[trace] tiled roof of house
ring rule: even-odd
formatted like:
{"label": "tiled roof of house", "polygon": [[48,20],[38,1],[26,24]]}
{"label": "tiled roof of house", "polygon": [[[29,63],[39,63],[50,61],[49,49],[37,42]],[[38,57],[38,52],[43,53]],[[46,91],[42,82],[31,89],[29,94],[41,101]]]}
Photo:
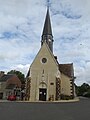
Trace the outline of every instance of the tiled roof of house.
{"label": "tiled roof of house", "polygon": [[69,64],[59,64],[59,68],[60,72],[68,76],[69,77],[74,77],[73,64],[73,63]]}
{"label": "tiled roof of house", "polygon": [[5,82],[9,79],[15,75],[13,74],[6,74],[8,75],[4,75],[0,78],[0,82]]}
{"label": "tiled roof of house", "polygon": [[0,82],[5,82],[6,83],[6,87],[9,89],[10,89],[16,86],[17,85],[19,87],[21,87],[21,82],[19,78],[18,78],[16,74],[8,74],[6,75],[7,74],[3,75],[0,79]]}

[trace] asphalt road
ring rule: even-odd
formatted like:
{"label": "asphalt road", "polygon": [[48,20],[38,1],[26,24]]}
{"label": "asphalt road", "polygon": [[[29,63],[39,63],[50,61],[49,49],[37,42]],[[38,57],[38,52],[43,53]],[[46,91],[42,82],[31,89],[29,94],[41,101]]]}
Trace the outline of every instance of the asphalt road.
{"label": "asphalt road", "polygon": [[19,102],[21,103],[15,102],[0,102],[0,120],[90,120],[90,99],[80,98],[82,99],[78,102],[66,103],[41,103],[43,102],[37,103],[25,103]]}

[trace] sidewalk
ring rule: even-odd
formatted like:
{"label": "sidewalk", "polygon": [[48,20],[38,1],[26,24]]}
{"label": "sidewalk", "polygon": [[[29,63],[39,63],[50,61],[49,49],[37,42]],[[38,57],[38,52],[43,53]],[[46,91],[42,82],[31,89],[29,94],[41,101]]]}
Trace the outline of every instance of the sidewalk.
{"label": "sidewalk", "polygon": [[65,100],[53,101],[33,101],[35,102],[29,101],[12,101],[4,100],[0,100],[0,102],[20,102],[25,103],[23,102],[28,103],[40,103],[38,102],[45,103],[58,103],[71,102],[78,102],[79,100],[79,98],[77,96],[76,98],[69,100]]}
{"label": "sidewalk", "polygon": [[69,100],[65,100],[53,101],[17,101],[15,102],[20,102],[33,103],[40,103],[38,102],[45,103],[58,103],[71,102],[78,102],[79,100],[79,98],[77,96],[76,98]]}

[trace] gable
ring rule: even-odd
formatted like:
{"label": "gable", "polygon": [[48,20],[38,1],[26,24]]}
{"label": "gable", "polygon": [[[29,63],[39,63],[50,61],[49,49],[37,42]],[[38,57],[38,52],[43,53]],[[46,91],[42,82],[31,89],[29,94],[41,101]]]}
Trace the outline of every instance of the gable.
{"label": "gable", "polygon": [[[46,67],[48,67],[49,70],[49,67],[52,67],[53,70],[54,67],[58,67],[58,65],[54,57],[54,56],[50,50],[47,44],[45,43],[44,42],[41,48],[35,58],[33,62],[30,67],[31,68],[33,69],[37,69],[38,67],[38,69],[42,67],[42,69]],[[46,59],[46,60],[45,61],[45,59]]]}
{"label": "gable", "polygon": [[8,79],[6,83],[7,85],[7,86],[11,84],[16,85],[19,87],[21,87],[21,82],[19,78],[14,74],[13,76]]}
{"label": "gable", "polygon": [[21,87],[21,82],[19,78],[14,74],[6,74],[8,75],[4,75],[0,78],[0,82],[4,82],[8,85],[11,84],[16,85],[20,87]]}

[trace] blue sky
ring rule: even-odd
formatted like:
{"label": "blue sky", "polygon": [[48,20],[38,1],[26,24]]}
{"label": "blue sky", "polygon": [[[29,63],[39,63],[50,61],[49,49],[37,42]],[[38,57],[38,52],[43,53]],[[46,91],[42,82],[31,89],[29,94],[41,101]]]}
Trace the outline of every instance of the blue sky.
{"label": "blue sky", "polygon": [[[6,72],[11,70],[12,69],[20,70],[21,71],[26,74],[31,63],[39,50],[41,45],[40,44],[42,32],[43,29],[46,12],[46,8],[47,2],[48,0],[0,0],[0,70],[2,70]],[[90,1],[88,0],[49,0],[50,11],[50,15],[51,19],[53,33],[54,39],[54,55],[58,55],[58,61],[61,63],[72,63],[72,61],[74,65],[75,75],[77,78],[75,82],[75,83],[79,85],[83,83],[84,82],[86,82],[90,84]]]}

